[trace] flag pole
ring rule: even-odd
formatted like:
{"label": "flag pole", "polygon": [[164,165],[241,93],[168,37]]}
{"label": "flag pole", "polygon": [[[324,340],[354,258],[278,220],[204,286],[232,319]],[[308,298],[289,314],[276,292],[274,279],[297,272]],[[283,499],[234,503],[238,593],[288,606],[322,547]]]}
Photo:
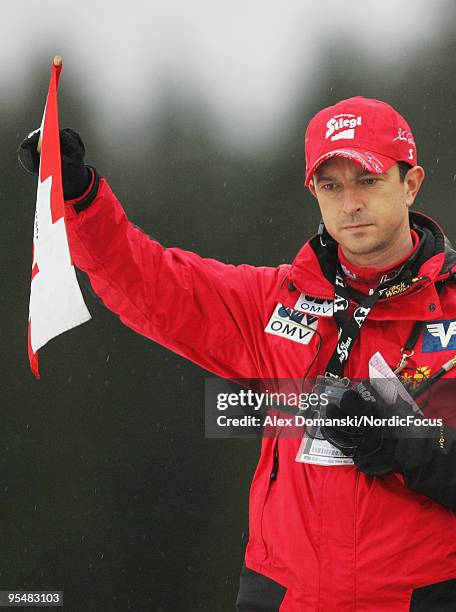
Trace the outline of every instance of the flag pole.
{"label": "flag pole", "polygon": [[[55,68],[59,68],[62,69],[63,67],[63,60],[62,56],[58,55],[55,55],[52,63]],[[42,134],[40,134],[39,139],[37,145],[37,150],[38,154],[41,154],[41,152]]]}

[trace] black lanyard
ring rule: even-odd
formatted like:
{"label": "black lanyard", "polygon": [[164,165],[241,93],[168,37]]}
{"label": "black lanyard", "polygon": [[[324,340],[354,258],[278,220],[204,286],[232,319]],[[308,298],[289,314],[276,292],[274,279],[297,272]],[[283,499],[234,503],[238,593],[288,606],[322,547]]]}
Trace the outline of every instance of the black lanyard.
{"label": "black lanyard", "polygon": [[334,288],[334,316],[338,329],[338,342],[326,368],[325,376],[339,378],[343,376],[344,368],[354,344],[360,333],[360,330],[371,310],[379,298],[383,296],[390,297],[402,293],[418,282],[424,280],[425,276],[403,280],[395,279],[394,283],[380,285],[363,300],[354,311],[352,316],[348,316],[349,304],[349,290],[343,278],[341,271],[338,267],[335,274]]}

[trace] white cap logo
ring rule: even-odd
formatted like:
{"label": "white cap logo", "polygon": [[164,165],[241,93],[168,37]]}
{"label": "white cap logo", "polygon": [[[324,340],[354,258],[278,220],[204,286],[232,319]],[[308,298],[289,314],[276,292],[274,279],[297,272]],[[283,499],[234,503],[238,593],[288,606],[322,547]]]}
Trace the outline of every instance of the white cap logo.
{"label": "white cap logo", "polygon": [[355,135],[355,128],[362,124],[362,117],[351,114],[341,114],[333,117],[326,123],[327,131],[325,135],[325,139],[331,137],[331,141],[334,141],[342,139],[354,139]]}

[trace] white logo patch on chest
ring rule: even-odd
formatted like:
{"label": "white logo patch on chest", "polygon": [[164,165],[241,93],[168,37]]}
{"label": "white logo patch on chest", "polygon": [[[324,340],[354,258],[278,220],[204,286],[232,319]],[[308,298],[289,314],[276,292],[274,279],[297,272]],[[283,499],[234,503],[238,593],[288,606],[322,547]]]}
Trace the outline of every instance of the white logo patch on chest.
{"label": "white logo patch on chest", "polygon": [[320,298],[315,298],[301,293],[294,307],[297,310],[303,313],[319,316],[333,317],[334,309],[334,301]]}
{"label": "white logo patch on chest", "polygon": [[290,308],[278,303],[264,331],[271,334],[280,336],[305,345],[309,343],[313,336],[318,324],[318,318]]}

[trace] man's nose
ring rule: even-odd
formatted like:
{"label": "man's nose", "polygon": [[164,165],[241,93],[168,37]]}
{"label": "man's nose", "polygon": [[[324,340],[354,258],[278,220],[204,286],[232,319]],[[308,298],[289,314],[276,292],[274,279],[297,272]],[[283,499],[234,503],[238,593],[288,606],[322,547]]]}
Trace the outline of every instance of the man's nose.
{"label": "man's nose", "polygon": [[343,190],[342,195],[342,209],[345,214],[351,215],[362,210],[364,206],[362,195],[356,189],[352,189],[348,188]]}

